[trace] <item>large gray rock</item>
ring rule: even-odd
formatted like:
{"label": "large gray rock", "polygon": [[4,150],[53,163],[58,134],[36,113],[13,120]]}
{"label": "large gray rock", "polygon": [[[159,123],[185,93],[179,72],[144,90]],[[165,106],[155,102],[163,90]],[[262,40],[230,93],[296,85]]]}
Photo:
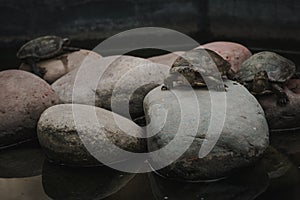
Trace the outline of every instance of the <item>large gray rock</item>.
{"label": "large gray rock", "polygon": [[[129,112],[134,117],[143,115],[143,100],[145,95],[153,88],[163,83],[164,78],[169,74],[169,67],[163,65],[155,64],[145,59],[128,56],[110,56],[101,59],[92,64],[86,65],[67,74],[51,85],[64,103],[73,103],[93,105],[113,111],[124,116],[129,117]],[[74,99],[72,99],[72,95],[74,95]]]}
{"label": "large gray rock", "polygon": [[243,86],[231,81],[224,82],[228,87],[226,92],[219,92],[211,91],[210,94],[206,88],[193,89],[176,87],[169,91],[161,91],[160,87],[153,90],[145,97],[144,103],[147,122],[149,122],[147,136],[155,135],[148,140],[148,147],[150,151],[161,149],[159,153],[153,156],[151,165],[158,170],[167,159],[173,163],[158,171],[162,175],[170,178],[196,181],[210,179],[214,179],[226,176],[235,170],[253,163],[264,151],[268,145],[269,139],[267,123],[262,109],[257,101]]}
{"label": "large gray rock", "polygon": [[31,139],[36,138],[36,126],[41,113],[47,108],[59,103],[58,97],[50,86],[45,81],[30,73],[19,70],[8,70],[0,72],[0,112],[0,148],[26,141]]}
{"label": "large gray rock", "polygon": [[[96,61],[101,58],[102,58],[102,56],[92,51],[82,49],[82,50],[64,54],[55,58],[41,61],[36,63],[37,66],[45,72],[44,76],[42,78],[48,82],[48,83],[52,83],[54,82],[61,77],[74,69],[78,67],[82,64]],[[19,69],[26,71],[32,72],[31,66],[27,65],[29,64],[22,63]]]}
{"label": "large gray rock", "polygon": [[83,166],[91,166],[102,165],[99,161],[94,158],[94,156],[105,159],[107,163],[114,163],[122,161],[126,159],[115,146],[116,146],[126,151],[135,152],[143,152],[145,149],[145,143],[139,139],[143,134],[143,129],[127,119],[104,109],[88,105],[72,104],[61,104],[48,109],[42,114],[38,124],[38,138],[41,145],[44,149],[48,158],[54,162],[66,165]]}

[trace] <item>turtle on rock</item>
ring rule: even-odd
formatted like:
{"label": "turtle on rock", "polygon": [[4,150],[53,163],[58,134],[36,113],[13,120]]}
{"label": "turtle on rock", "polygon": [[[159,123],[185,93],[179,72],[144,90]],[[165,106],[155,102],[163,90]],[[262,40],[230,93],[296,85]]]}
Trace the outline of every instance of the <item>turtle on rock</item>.
{"label": "turtle on rock", "polygon": [[296,71],[296,67],[293,62],[273,52],[264,51],[253,55],[247,60],[242,64],[240,69],[235,76],[234,79],[244,85],[252,94],[256,95],[260,95],[272,93],[276,94],[278,98],[277,101],[278,105],[282,106],[286,105],[289,101],[288,97],[283,88],[287,80],[288,80],[294,76]]}
{"label": "turtle on rock", "polygon": [[45,72],[40,68],[36,65],[36,62],[43,60],[50,59],[68,52],[71,52],[80,50],[79,48],[71,47],[67,46],[70,44],[70,40],[67,38],[63,38],[56,36],[44,36],[32,40],[22,46],[17,53],[17,57],[27,64],[28,64],[32,67],[32,71],[37,75],[41,77],[43,77],[43,76]]}
{"label": "turtle on rock", "polygon": [[188,51],[184,54],[176,59],[170,69],[170,74],[165,80],[161,90],[167,90],[173,88],[174,83],[181,85],[189,85],[193,87],[202,87],[206,86],[214,90],[219,91],[225,91],[225,86],[222,80],[222,77],[230,74],[231,70],[230,71],[231,66],[229,62],[224,59],[219,55],[213,51],[206,49],[193,49],[195,50]]}

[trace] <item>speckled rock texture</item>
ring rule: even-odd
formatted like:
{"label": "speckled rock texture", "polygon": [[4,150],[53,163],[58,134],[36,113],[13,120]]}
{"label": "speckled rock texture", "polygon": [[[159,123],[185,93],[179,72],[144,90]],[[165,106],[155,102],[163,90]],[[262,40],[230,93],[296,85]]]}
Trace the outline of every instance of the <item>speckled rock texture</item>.
{"label": "speckled rock texture", "polygon": [[[228,175],[238,169],[253,164],[267,148],[269,143],[269,139],[268,126],[262,108],[254,97],[242,86],[236,82],[226,81],[225,83],[228,87],[226,92],[209,91],[205,88],[198,88],[194,90],[187,88],[175,88],[168,91],[162,91],[160,86],[153,90],[145,97],[144,104],[147,122],[150,123],[148,130],[147,135],[156,135],[148,139],[148,145],[149,151],[153,151],[161,149],[160,156],[153,157],[152,165],[157,166],[167,158],[171,157],[177,153],[183,146],[187,146],[187,150],[174,162],[170,165],[159,170],[158,173],[168,178],[193,181],[217,179]],[[215,144],[209,153],[199,158],[200,149],[204,143],[209,144]],[[214,131],[219,124],[221,129],[220,135]],[[177,140],[172,147],[167,147],[169,143],[174,141]],[[220,110],[213,115],[212,109]],[[223,108],[225,113],[224,121],[222,121]],[[208,130],[211,125],[212,130],[208,135]],[[200,112],[200,115],[195,114],[198,108]],[[163,110],[167,113],[164,117]],[[212,99],[214,103],[214,108],[212,105]]]}
{"label": "speckled rock texture", "polygon": [[[155,87],[163,83],[164,78],[169,74],[169,67],[162,65],[156,64],[145,59],[129,56],[109,56],[91,64],[72,71],[59,79],[51,85],[64,103],[74,103],[92,105],[110,110],[129,118],[130,116],[134,117],[143,116],[143,100],[146,94]],[[72,99],[72,94],[75,97]]]}
{"label": "speckled rock texture", "polygon": [[51,87],[43,80],[31,73],[19,70],[8,70],[0,72],[0,103],[0,148],[12,145],[32,139],[36,137],[36,126],[39,118],[42,112],[49,107],[50,107],[59,103],[59,99]]}
{"label": "speckled rock texture", "polygon": [[[61,164],[75,166],[96,166],[102,164],[92,156],[98,153],[107,158],[109,163],[114,163],[119,162],[124,159],[123,155],[119,155],[119,151],[113,149],[111,143],[126,151],[137,152],[145,151],[145,143],[136,137],[140,136],[141,137],[144,133],[143,129],[127,119],[104,109],[88,105],[72,104],[62,104],[47,109],[42,115],[38,124],[38,138],[41,145],[44,149],[48,158],[52,161]],[[118,126],[118,123],[122,123],[126,130],[122,129]]]}
{"label": "speckled rock texture", "polygon": [[[43,77],[42,78],[51,84],[64,75],[83,64],[88,64],[86,63],[97,61],[97,60],[102,58],[102,56],[92,51],[82,49],[82,50],[64,54],[55,58],[50,59],[37,62],[37,66],[42,69],[45,73]],[[32,72],[31,68],[29,65],[22,63],[19,69],[26,71]]]}
{"label": "speckled rock texture", "polygon": [[231,69],[236,73],[239,69],[242,63],[250,57],[252,56],[252,54],[249,49],[242,45],[237,43],[232,42],[220,41],[216,41],[218,42],[213,42],[205,44],[199,47],[200,48],[206,48],[211,50],[214,51],[220,55],[231,64]]}

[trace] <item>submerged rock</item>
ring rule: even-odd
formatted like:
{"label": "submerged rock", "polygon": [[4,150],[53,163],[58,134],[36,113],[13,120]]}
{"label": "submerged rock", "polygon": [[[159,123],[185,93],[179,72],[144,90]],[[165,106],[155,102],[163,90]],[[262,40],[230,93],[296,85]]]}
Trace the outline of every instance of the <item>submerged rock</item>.
{"label": "submerged rock", "polygon": [[125,186],[125,185],[136,175],[118,171],[105,166],[89,168],[90,169],[72,167],[60,166],[45,162],[43,168],[42,181],[45,192],[48,196],[54,199],[63,199],[67,200],[80,199],[103,199],[117,192]]}
{"label": "submerged rock", "polygon": [[[115,112],[129,118],[129,114],[134,117],[138,117],[143,115],[143,100],[146,94],[155,87],[163,83],[164,78],[169,74],[169,67],[153,63],[145,59],[128,56],[109,56],[91,64],[70,72],[51,85],[64,103],[73,103],[93,105]],[[75,97],[72,99],[72,94]]]}
{"label": "submerged rock", "polygon": [[267,95],[256,96],[259,102],[264,110],[270,129],[274,131],[281,131],[291,129],[300,128],[299,122],[300,120],[300,90],[297,88],[300,88],[300,79],[292,79],[288,81],[287,85],[284,89],[290,101],[284,106],[278,106],[277,101],[277,97],[275,94]]}
{"label": "submerged rock", "polygon": [[158,173],[168,178],[195,181],[220,178],[228,175],[238,169],[253,164],[261,155],[268,146],[269,139],[268,128],[264,113],[261,107],[255,98],[241,85],[231,81],[224,82],[228,87],[226,92],[209,91],[205,88],[193,89],[176,87],[168,91],[162,91],[160,86],[153,90],[146,96],[144,102],[146,117],[148,124],[148,129],[147,136],[152,136],[148,141],[148,147],[150,152],[161,150],[152,157],[151,165],[156,169],[161,168],[162,163],[166,163],[166,160],[172,162],[168,166],[159,170]]}
{"label": "submerged rock", "polygon": [[220,41],[216,42],[213,42],[205,44],[197,48],[206,48],[211,50],[214,51],[220,55],[231,64],[231,69],[236,73],[239,69],[242,63],[250,57],[252,56],[252,54],[249,49],[242,45],[237,43],[231,42]]}
{"label": "submerged rock", "polygon": [[[41,61],[36,63],[38,67],[42,69],[45,73],[43,77],[42,78],[51,84],[52,83],[61,77],[74,69],[78,67],[83,63],[87,64],[87,63],[96,61],[101,58],[102,58],[102,56],[92,51],[86,50],[79,50],[81,51],[77,51],[69,53],[64,54],[55,58],[50,59]],[[19,69],[25,71],[32,72],[31,68],[28,64],[22,63]]]}
{"label": "submerged rock", "polygon": [[[114,145],[124,150],[132,152],[141,152],[145,151],[145,144],[138,137],[143,137],[143,129],[124,117],[94,106],[74,104],[64,104],[51,107],[44,112],[41,117],[38,124],[38,138],[41,145],[44,149],[47,156],[51,161],[61,164],[75,166],[92,166],[103,165],[93,157],[95,156],[106,161],[106,163],[115,163],[123,161],[130,158],[124,158],[124,156],[119,150],[114,148]],[[122,123],[122,128],[118,127]]]}
{"label": "submerged rock", "polygon": [[42,174],[42,168],[45,158],[45,156],[37,141],[32,142],[34,143],[28,143],[20,145],[16,148],[6,149],[0,151],[0,178],[19,178],[36,176]]}
{"label": "submerged rock", "polygon": [[50,86],[45,81],[30,73],[19,70],[8,70],[0,72],[0,103],[0,148],[26,141],[31,139],[36,138],[36,126],[41,113],[47,108],[59,103],[58,97]]}
{"label": "submerged rock", "polygon": [[233,176],[226,179],[221,180],[213,182],[190,183],[177,181],[168,180],[153,173],[149,174],[151,186],[154,196],[158,199],[164,199],[181,200],[185,199],[194,200],[203,200],[207,199],[220,200],[237,200],[254,199],[260,194],[265,191],[268,185],[268,178],[265,172],[258,168],[251,168],[240,172],[236,172]]}

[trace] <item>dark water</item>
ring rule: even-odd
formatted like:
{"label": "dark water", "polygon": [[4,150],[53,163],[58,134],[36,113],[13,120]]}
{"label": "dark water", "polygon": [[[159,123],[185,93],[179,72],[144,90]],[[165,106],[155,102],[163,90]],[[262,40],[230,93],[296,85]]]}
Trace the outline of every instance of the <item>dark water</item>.
{"label": "dark water", "polygon": [[195,199],[230,200],[246,200],[250,199],[263,200],[285,199],[290,200],[298,200],[300,196],[300,132],[296,133],[273,134],[271,138],[271,144],[277,148],[270,148],[262,160],[258,162],[253,166],[235,173],[226,179],[214,182],[204,183],[192,183],[172,181],[162,178],[154,173],[142,174],[130,174],[113,170],[107,167],[83,168],[78,168],[59,166],[48,162],[38,144],[34,143],[24,144],[20,146],[0,151],[0,200],[32,200],[57,199],[61,200],[74,199],[82,199],[86,200],[91,199],[120,200],[164,200],[168,199],[175,200]]}

